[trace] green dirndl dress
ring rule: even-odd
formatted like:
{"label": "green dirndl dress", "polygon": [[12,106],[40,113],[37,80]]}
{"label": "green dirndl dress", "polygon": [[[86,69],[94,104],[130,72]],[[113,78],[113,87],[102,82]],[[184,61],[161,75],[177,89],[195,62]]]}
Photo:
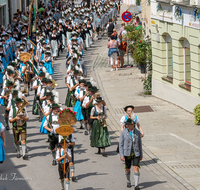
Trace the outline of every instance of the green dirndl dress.
{"label": "green dirndl dress", "polygon": [[72,96],[74,95],[74,91],[76,90],[70,91],[68,88],[68,92],[66,97],[65,106],[69,107],[73,107],[75,103],[74,102]]}
{"label": "green dirndl dress", "polygon": [[[91,147],[93,147],[102,148],[107,147],[111,145],[109,134],[107,127],[103,127],[103,125],[100,125],[99,121],[98,120],[94,120],[92,128],[91,139]],[[94,107],[95,109],[94,117],[97,117],[98,115],[98,111],[97,113],[96,107]],[[103,109],[104,111],[104,106]]]}
{"label": "green dirndl dress", "polygon": [[[66,97],[65,106],[69,107],[73,107],[74,106],[76,102],[75,103],[75,98],[72,98],[76,96],[74,96],[75,92],[75,88],[73,91],[70,91],[68,88],[67,96]],[[70,79],[73,81],[73,86],[77,85],[76,84],[75,79],[73,78]]]}

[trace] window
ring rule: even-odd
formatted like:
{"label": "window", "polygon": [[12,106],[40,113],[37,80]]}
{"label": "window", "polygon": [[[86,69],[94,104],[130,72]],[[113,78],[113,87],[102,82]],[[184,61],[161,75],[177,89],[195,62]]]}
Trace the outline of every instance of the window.
{"label": "window", "polygon": [[172,44],[172,40],[170,36],[168,35],[167,34],[166,41],[166,52],[167,56],[166,54],[167,60],[166,59],[167,63],[167,76],[171,77],[172,79],[173,77],[173,59]]}
{"label": "window", "polygon": [[188,41],[186,40],[184,40],[184,69],[185,79],[185,83],[190,84],[191,84],[191,64],[190,49],[190,45]]}

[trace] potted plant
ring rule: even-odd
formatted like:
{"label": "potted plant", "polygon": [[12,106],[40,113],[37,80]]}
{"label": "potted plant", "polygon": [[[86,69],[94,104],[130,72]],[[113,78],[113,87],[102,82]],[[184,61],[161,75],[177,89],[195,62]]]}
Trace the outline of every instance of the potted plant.
{"label": "potted plant", "polygon": [[200,125],[200,104],[198,104],[194,109],[195,120],[195,124]]}

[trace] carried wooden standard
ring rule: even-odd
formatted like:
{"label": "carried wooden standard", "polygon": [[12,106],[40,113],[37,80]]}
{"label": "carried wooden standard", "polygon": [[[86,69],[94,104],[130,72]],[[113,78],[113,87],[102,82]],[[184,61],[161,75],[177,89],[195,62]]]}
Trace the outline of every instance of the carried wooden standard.
{"label": "carried wooden standard", "polygon": [[[65,147],[65,140],[68,136],[74,132],[74,128],[71,127],[71,125],[75,125],[77,121],[76,118],[76,112],[71,111],[68,107],[67,109],[65,109],[59,112],[58,115],[59,116],[58,123],[60,126],[55,130],[57,134],[61,135],[62,137],[63,135],[64,141],[64,149]],[[65,173],[65,158],[64,160],[64,175]],[[68,150],[68,146],[67,144],[67,148]]]}
{"label": "carried wooden standard", "polygon": [[26,62],[30,61],[31,59],[31,54],[30,54],[26,52],[22,53],[19,55],[21,61]]}

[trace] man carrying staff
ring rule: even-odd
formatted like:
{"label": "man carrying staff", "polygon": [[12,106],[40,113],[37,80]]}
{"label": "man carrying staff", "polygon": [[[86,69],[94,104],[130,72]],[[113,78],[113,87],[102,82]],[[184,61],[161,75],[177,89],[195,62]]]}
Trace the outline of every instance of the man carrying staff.
{"label": "man carrying staff", "polygon": [[[15,100],[16,107],[14,106],[12,106],[12,107],[9,114],[9,120],[13,125],[13,129],[14,139],[17,150],[17,158],[20,158],[20,153],[19,140],[19,136],[21,137],[21,141],[23,156],[23,160],[27,160],[28,158],[28,156],[26,154],[26,138],[27,134],[26,130],[27,126],[27,122],[29,119],[28,114],[25,106],[24,108],[23,108],[21,113],[18,113],[18,110],[22,107],[23,101],[22,99],[17,97]],[[21,114],[22,113],[24,114]],[[18,115],[19,114],[21,115]]]}
{"label": "man carrying staff", "polygon": [[53,160],[52,165],[57,165],[56,158],[56,150],[58,143],[58,135],[55,130],[59,127],[58,120],[59,116],[58,115],[59,105],[55,103],[53,103],[52,106],[52,111],[47,117],[44,123],[44,127],[47,131],[49,137],[50,143],[50,147],[52,154]]}
{"label": "man carrying staff", "polygon": [[140,131],[135,128],[135,124],[133,120],[129,118],[125,123],[126,125],[126,129],[125,129],[121,132],[119,146],[120,157],[121,161],[125,162],[125,173],[127,181],[127,187],[130,188],[131,188],[130,173],[131,164],[133,163],[134,172],[135,186],[135,190],[139,190],[140,189],[139,186],[138,187],[140,172],[139,174],[140,161],[141,161],[143,157],[142,146],[141,135]]}

